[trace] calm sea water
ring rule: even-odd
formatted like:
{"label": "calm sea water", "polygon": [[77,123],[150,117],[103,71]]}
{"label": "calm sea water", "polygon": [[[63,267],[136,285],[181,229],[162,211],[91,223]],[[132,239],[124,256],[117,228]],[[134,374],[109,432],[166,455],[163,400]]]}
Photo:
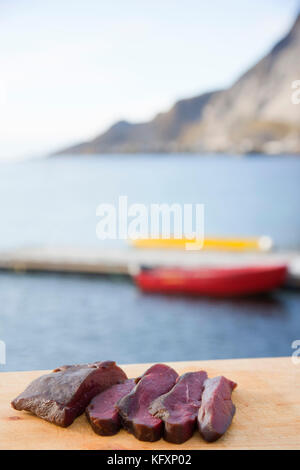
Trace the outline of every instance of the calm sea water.
{"label": "calm sea water", "polygon": [[[244,300],[229,301],[148,296],[139,293],[129,280],[114,277],[61,275],[0,273],[0,338],[6,342],[7,362],[0,370],[12,370],[48,368],[64,363],[109,359],[128,362],[204,359],[234,357],[287,355],[291,353],[291,341],[300,338],[300,297],[297,292],[281,291],[266,297]],[[205,233],[215,235],[271,235],[278,247],[300,248],[300,159],[293,157],[204,157],[184,155],[135,155],[131,156],[105,156],[63,157],[29,162],[0,164],[0,212],[1,218],[0,249],[29,245],[62,244],[97,246],[101,243],[96,237],[96,206],[101,203],[116,203],[119,195],[128,195],[128,203],[205,203]]]}

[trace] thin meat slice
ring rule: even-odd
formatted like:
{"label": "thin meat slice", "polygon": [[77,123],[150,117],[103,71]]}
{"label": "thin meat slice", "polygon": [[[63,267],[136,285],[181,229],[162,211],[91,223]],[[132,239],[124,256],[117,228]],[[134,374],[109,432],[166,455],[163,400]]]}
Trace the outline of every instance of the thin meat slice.
{"label": "thin meat slice", "polygon": [[96,395],[107,388],[117,383],[123,382],[127,377],[123,370],[117,366],[115,362],[108,361],[90,364],[86,364],[59,368],[54,372],[40,377],[35,380],[17,397],[12,402],[12,407],[18,410],[26,410],[48,421],[63,427],[69,426],[74,420],[78,416],[83,413],[90,400]]}
{"label": "thin meat slice", "polygon": [[185,373],[179,378],[173,388],[167,393],[156,399],[151,405],[149,410],[152,415],[163,420],[164,424],[164,437],[167,441],[178,444],[182,443],[192,437],[195,427],[199,408],[201,404],[201,399],[204,383],[207,378],[207,373],[204,371]]}
{"label": "thin meat slice", "polygon": [[235,411],[235,406],[232,402],[231,397],[232,391],[236,388],[237,384],[222,376],[220,376],[210,379],[205,382],[201,406],[198,415],[198,426],[200,433],[206,441],[211,442],[215,441],[223,435],[231,424]]}
{"label": "thin meat slice", "polygon": [[117,403],[117,409],[120,415],[124,427],[138,439],[144,441],[155,441],[161,438],[163,428],[163,424],[162,420],[151,415],[149,411],[150,404],[159,396],[166,393],[175,385],[178,374],[171,368],[162,364],[156,364],[146,371],[132,391]]}
{"label": "thin meat slice", "polygon": [[86,409],[86,415],[94,431],[98,434],[105,436],[113,435],[117,433],[121,427],[121,421],[116,406],[117,402],[131,391],[135,386],[137,382],[133,379],[129,379],[122,383],[114,385],[94,397]]}

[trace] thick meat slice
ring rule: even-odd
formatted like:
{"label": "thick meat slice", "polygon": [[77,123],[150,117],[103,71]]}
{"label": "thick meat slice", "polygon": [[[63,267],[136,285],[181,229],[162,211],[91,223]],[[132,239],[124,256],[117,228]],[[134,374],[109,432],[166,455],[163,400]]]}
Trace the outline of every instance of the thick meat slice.
{"label": "thick meat slice", "polygon": [[78,416],[83,413],[86,407],[92,398],[99,393],[114,384],[122,382],[127,379],[126,374],[113,361],[107,361],[88,364],[64,367],[57,369],[57,371],[40,377],[32,382],[19,396],[12,401],[12,407],[18,410],[26,410],[48,421],[63,427],[69,426],[74,420]]}
{"label": "thick meat slice", "polygon": [[134,434],[137,439],[145,441],[156,441],[161,437],[162,433],[163,423],[161,419],[152,416],[149,412],[149,406],[156,398],[163,394],[168,392],[175,384],[178,374],[171,368],[162,364],[156,364],[147,370],[133,390],[129,394],[124,397],[116,404],[124,427],[130,432]]}
{"label": "thick meat slice", "polygon": [[[86,367],[93,368],[98,368],[98,367],[103,365],[103,362],[101,361],[97,361],[97,362],[82,364],[64,365],[54,369],[52,372],[59,372],[64,371],[68,369],[77,367],[78,368]],[[105,361],[108,362],[112,362],[110,361]]]}
{"label": "thick meat slice", "polygon": [[178,444],[182,443],[189,439],[193,434],[195,428],[198,412],[201,402],[201,398],[203,390],[203,385],[207,377],[207,373],[203,371],[187,373],[180,377],[173,388],[167,393],[156,399],[151,405],[149,409],[150,413],[154,416],[160,418],[164,421],[164,437],[167,441]]}
{"label": "thick meat slice", "polygon": [[215,441],[223,435],[231,424],[235,411],[235,407],[231,399],[232,391],[236,388],[237,384],[222,376],[219,376],[214,378],[209,379],[205,382],[201,406],[198,415],[198,427],[201,434],[206,441],[211,442]]}
{"label": "thick meat slice", "polygon": [[121,427],[121,421],[116,407],[116,403],[133,389],[137,382],[133,379],[131,379],[119,384],[114,385],[94,397],[86,409],[86,415],[94,431],[98,434],[105,436],[113,435],[117,433]]}

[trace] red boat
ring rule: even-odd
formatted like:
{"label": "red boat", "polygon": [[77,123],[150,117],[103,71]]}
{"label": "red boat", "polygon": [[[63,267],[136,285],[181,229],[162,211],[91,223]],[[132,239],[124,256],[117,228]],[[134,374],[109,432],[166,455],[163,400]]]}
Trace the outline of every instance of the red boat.
{"label": "red boat", "polygon": [[270,266],[251,266],[247,267],[213,268],[189,269],[167,268],[142,269],[135,277],[135,281],[139,288],[146,292],[159,292],[171,294],[181,294],[226,297],[256,294],[267,292],[279,287],[284,283],[287,273],[287,267],[284,265]]}

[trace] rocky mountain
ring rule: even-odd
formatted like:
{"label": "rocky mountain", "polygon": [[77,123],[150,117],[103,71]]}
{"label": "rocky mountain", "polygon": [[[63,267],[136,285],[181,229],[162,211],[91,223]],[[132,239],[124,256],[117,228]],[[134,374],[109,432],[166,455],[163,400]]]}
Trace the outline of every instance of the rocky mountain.
{"label": "rocky mountain", "polygon": [[300,79],[300,14],[289,33],[261,60],[234,83],[229,89],[206,93],[196,97],[179,101],[167,112],[158,114],[152,121],[141,123],[118,122],[102,134],[90,141],[62,150],[58,154],[99,153],[169,152],[212,152],[247,153],[253,152],[272,153],[300,153],[300,104],[292,104],[292,82]]}

